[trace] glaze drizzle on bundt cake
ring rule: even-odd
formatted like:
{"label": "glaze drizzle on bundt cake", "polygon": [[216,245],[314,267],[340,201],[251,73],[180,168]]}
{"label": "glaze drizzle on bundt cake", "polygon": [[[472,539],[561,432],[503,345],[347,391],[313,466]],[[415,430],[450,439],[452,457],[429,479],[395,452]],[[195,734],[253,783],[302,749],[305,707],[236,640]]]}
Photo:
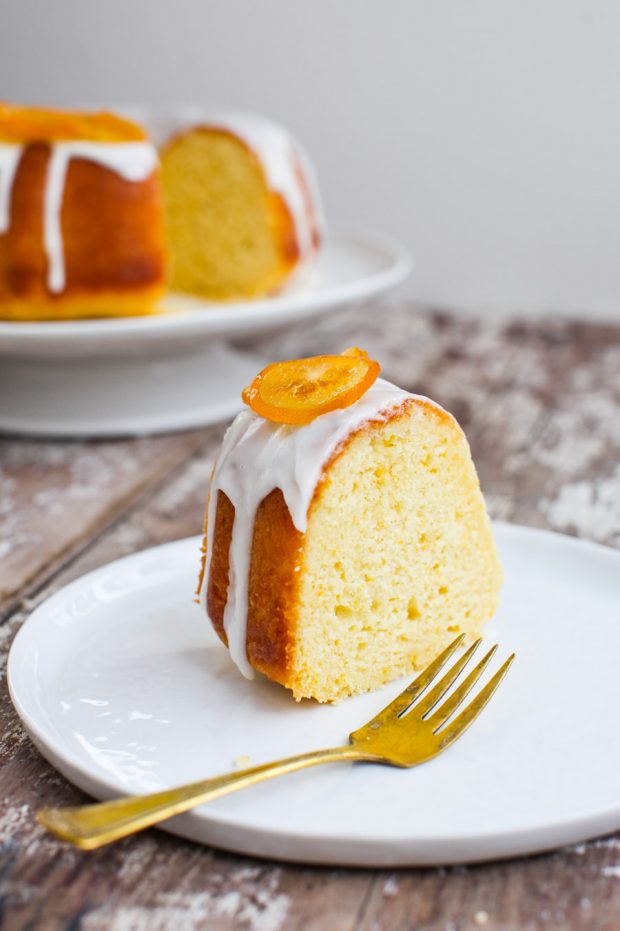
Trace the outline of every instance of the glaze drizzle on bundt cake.
{"label": "glaze drizzle on bundt cake", "polygon": [[148,313],[164,289],[164,242],[157,152],[139,125],[108,113],[87,114],[0,105],[0,316],[18,319],[50,319],[65,317]]}
{"label": "glaze drizzle on bundt cake", "polygon": [[426,662],[460,630],[473,637],[495,611],[502,573],[467,442],[455,419],[435,403],[378,379],[358,401],[343,409],[332,410],[301,426],[272,423],[248,409],[238,416],[227,433],[213,473],[208,503],[202,595],[211,621],[241,672],[250,677],[254,668],[293,690],[295,697],[332,701],[378,686]]}

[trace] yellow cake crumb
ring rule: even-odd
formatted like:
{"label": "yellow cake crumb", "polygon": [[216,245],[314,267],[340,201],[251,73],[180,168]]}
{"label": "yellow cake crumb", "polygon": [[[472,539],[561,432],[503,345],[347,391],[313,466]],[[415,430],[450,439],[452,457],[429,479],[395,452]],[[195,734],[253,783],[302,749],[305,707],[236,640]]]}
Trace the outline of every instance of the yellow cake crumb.
{"label": "yellow cake crumb", "polygon": [[168,241],[170,261],[170,287],[175,291],[199,295],[207,299],[231,300],[268,294],[276,289],[290,273],[297,261],[297,252],[291,245],[290,217],[279,197],[269,190],[260,162],[246,144],[229,132],[198,127],[177,137],[162,151],[162,177],[165,194]]}
{"label": "yellow cake crumb", "polygon": [[413,405],[408,414],[359,432],[327,470],[310,513],[301,566],[293,670],[287,683],[297,699],[308,697],[329,702],[372,689],[428,664],[461,631],[473,640],[497,609],[502,573],[468,443],[456,421],[435,407]]}

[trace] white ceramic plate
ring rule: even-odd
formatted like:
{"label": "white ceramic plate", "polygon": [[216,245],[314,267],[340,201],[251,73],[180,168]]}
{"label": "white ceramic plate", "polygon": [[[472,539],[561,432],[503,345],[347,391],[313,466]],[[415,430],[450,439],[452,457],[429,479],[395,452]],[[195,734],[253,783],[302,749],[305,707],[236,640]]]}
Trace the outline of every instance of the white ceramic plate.
{"label": "white ceramic plate", "polygon": [[[620,828],[620,738],[617,723],[620,693],[617,665],[620,648],[620,552],[542,531],[499,524],[495,529],[506,571],[503,604],[487,635],[501,644],[498,662],[514,649],[518,657],[500,690],[472,729],[443,755],[413,771],[344,763],[299,773],[235,794],[168,822],[166,829],[202,842],[251,854],[291,860],[372,866],[452,863],[529,854]],[[249,756],[251,764],[344,741],[351,729],[365,721],[398,692],[402,682],[334,706],[294,702],[287,691],[261,678],[249,683],[238,674],[191,595],[196,578],[198,539],[157,547],[105,566],[59,591],[31,615],[16,638],[9,659],[9,685],[18,713],[41,752],[71,780],[95,797],[144,792],[230,770],[238,757]]]}

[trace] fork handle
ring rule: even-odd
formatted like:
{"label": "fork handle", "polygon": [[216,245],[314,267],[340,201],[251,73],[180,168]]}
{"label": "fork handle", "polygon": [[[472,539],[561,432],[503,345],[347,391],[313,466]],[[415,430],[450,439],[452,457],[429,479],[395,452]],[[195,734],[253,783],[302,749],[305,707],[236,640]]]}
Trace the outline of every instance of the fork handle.
{"label": "fork handle", "polygon": [[320,764],[341,761],[376,760],[373,755],[364,753],[352,745],[347,745],[303,754],[262,765],[233,772],[182,786],[143,796],[131,796],[83,806],[60,808],[44,808],[37,813],[38,820],[48,831],[82,849],[94,849],[148,827],[207,802],[271,778]]}

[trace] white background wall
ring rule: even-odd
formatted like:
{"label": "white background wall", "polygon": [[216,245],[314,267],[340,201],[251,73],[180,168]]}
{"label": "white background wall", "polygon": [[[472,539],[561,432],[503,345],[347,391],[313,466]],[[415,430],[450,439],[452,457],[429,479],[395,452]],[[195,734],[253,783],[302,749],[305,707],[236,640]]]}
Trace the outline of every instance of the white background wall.
{"label": "white background wall", "polygon": [[448,305],[577,310],[620,315],[620,2],[609,0],[0,0],[0,95],[6,99],[53,104],[124,102],[164,106],[193,102],[260,110],[288,124],[303,140],[316,160],[330,218],[378,228],[402,238],[414,252],[417,268],[408,290],[417,297]]}

